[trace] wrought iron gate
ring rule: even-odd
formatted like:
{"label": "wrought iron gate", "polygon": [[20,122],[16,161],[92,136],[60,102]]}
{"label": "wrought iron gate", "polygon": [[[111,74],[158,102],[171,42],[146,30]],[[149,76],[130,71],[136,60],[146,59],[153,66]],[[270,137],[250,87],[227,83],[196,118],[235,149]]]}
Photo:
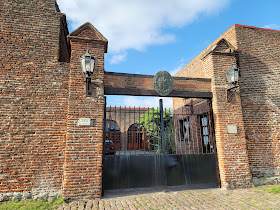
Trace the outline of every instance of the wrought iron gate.
{"label": "wrought iron gate", "polygon": [[104,151],[103,174],[103,189],[115,189],[178,185],[201,184],[210,184],[217,187],[218,179],[215,140],[211,104],[210,100],[201,100],[189,100],[185,105],[174,110],[163,108],[162,100],[160,100],[159,108],[113,107],[105,107],[104,134]]}

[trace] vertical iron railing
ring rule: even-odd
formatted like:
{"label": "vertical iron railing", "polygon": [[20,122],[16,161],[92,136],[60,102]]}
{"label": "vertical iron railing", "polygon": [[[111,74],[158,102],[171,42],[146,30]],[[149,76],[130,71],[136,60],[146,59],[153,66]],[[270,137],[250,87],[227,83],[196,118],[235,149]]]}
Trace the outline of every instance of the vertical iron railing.
{"label": "vertical iron railing", "polygon": [[161,137],[162,149],[162,153],[165,154],[165,143],[164,128],[164,117],[163,108],[163,104],[162,99],[159,100],[160,112],[160,122],[161,130],[160,128],[161,133]]}
{"label": "vertical iron railing", "polygon": [[[104,141],[107,136],[108,140],[114,143],[116,151],[115,155],[126,155],[141,154],[146,155],[158,153],[167,154],[191,154],[212,153],[216,151],[214,125],[212,112],[211,101],[207,100],[193,100],[187,101],[185,105],[175,110],[165,109],[164,110],[162,98],[159,102],[159,107],[155,108],[125,107],[105,107],[104,116],[107,121],[104,119]],[[204,124],[202,126],[202,119]]]}

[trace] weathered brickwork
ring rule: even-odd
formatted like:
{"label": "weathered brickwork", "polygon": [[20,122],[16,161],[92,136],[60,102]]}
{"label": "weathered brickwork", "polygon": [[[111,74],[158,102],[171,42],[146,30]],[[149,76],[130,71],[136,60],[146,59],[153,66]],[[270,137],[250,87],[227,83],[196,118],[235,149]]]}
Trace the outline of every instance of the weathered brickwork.
{"label": "weathered brickwork", "polygon": [[236,33],[239,55],[241,75],[240,80],[240,94],[242,106],[243,117],[247,142],[251,173],[254,178],[260,178],[280,176],[280,114],[279,110],[280,106],[280,65],[279,61],[280,53],[280,31],[268,30],[236,25]]}
{"label": "weathered brickwork", "polygon": [[[212,54],[212,60],[214,64],[214,74],[215,80],[213,86],[213,109],[215,124],[215,128],[217,151],[218,156],[221,182],[222,186],[227,188],[246,187],[250,186],[250,180],[251,178],[249,170],[248,158],[246,148],[246,142],[241,107],[241,103],[238,91],[230,104],[227,101],[225,95],[227,87],[219,87],[223,84],[226,84],[225,70],[230,68],[232,57],[223,55],[216,55]],[[237,125],[238,130],[237,134],[227,134],[227,124],[233,124]]]}
{"label": "weathered brickwork", "polygon": [[[271,30],[239,25],[234,25],[223,34],[180,71],[175,75],[178,76],[212,78],[213,107],[219,166],[222,186],[227,187],[249,186],[249,180],[251,175],[255,184],[263,184],[264,180],[261,181],[256,178],[279,176],[279,127],[280,123],[279,114],[279,74],[280,72],[278,63],[279,53],[280,32]],[[227,83],[225,75],[225,71],[232,65],[237,65],[240,69],[240,78],[239,83],[240,87],[230,103],[226,102],[226,90],[230,87]],[[238,127],[238,135],[227,134],[226,127],[227,124],[236,124]],[[189,102],[178,99],[174,99],[174,107],[178,108]],[[250,174],[248,168],[248,163],[250,167]]]}
{"label": "weathered brickwork", "polygon": [[58,62],[60,53],[64,55],[63,61],[67,61],[68,50],[65,34],[67,30],[64,25],[65,15],[60,13],[57,8],[55,0],[41,1],[32,0],[26,1],[12,1],[2,0],[0,4],[0,24],[1,28],[0,37],[0,90],[1,94],[0,101],[0,117],[1,121],[0,128],[0,193],[15,192],[21,197],[21,192],[30,192],[22,196],[37,198],[41,196],[46,198],[47,194],[53,192],[53,196],[62,189],[62,183],[66,130],[69,66],[68,62]]}
{"label": "weathered brickwork", "polygon": [[[70,34],[69,38],[71,46],[71,54],[69,82],[68,114],[67,123],[67,131],[65,155],[64,173],[63,182],[63,195],[65,199],[92,199],[101,197],[102,187],[102,168],[103,136],[104,101],[103,83],[104,77],[104,54],[107,49],[107,40],[103,37],[97,37],[98,32],[89,22],[82,26]],[[83,75],[81,68],[80,57],[88,50],[95,59],[95,65],[94,72],[92,76],[92,83],[93,97],[86,97],[85,91],[85,75]],[[91,127],[85,126],[78,126],[78,122],[79,118],[91,118],[93,124]],[[84,34],[89,34],[85,38]]]}

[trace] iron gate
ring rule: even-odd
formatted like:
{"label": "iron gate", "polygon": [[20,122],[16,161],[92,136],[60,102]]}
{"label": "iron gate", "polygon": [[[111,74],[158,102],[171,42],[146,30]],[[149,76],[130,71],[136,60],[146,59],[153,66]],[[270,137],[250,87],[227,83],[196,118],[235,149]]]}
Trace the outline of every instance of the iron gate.
{"label": "iron gate", "polygon": [[160,98],[159,108],[114,107],[105,107],[104,132],[104,149],[103,172],[103,190],[112,189],[131,188],[199,184],[209,184],[212,186],[218,186],[218,177],[216,151],[211,104],[211,100],[187,100],[185,105],[174,110],[167,109],[163,109],[163,104]]}

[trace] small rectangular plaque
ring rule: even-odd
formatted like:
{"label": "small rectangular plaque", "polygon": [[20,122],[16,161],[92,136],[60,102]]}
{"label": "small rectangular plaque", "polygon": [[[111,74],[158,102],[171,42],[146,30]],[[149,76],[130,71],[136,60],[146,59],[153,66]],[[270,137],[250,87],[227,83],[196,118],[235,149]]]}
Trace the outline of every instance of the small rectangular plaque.
{"label": "small rectangular plaque", "polygon": [[237,125],[235,124],[228,124],[227,127],[227,133],[230,134],[237,134]]}
{"label": "small rectangular plaque", "polygon": [[79,118],[78,125],[79,126],[92,126],[92,120],[89,118]]}

